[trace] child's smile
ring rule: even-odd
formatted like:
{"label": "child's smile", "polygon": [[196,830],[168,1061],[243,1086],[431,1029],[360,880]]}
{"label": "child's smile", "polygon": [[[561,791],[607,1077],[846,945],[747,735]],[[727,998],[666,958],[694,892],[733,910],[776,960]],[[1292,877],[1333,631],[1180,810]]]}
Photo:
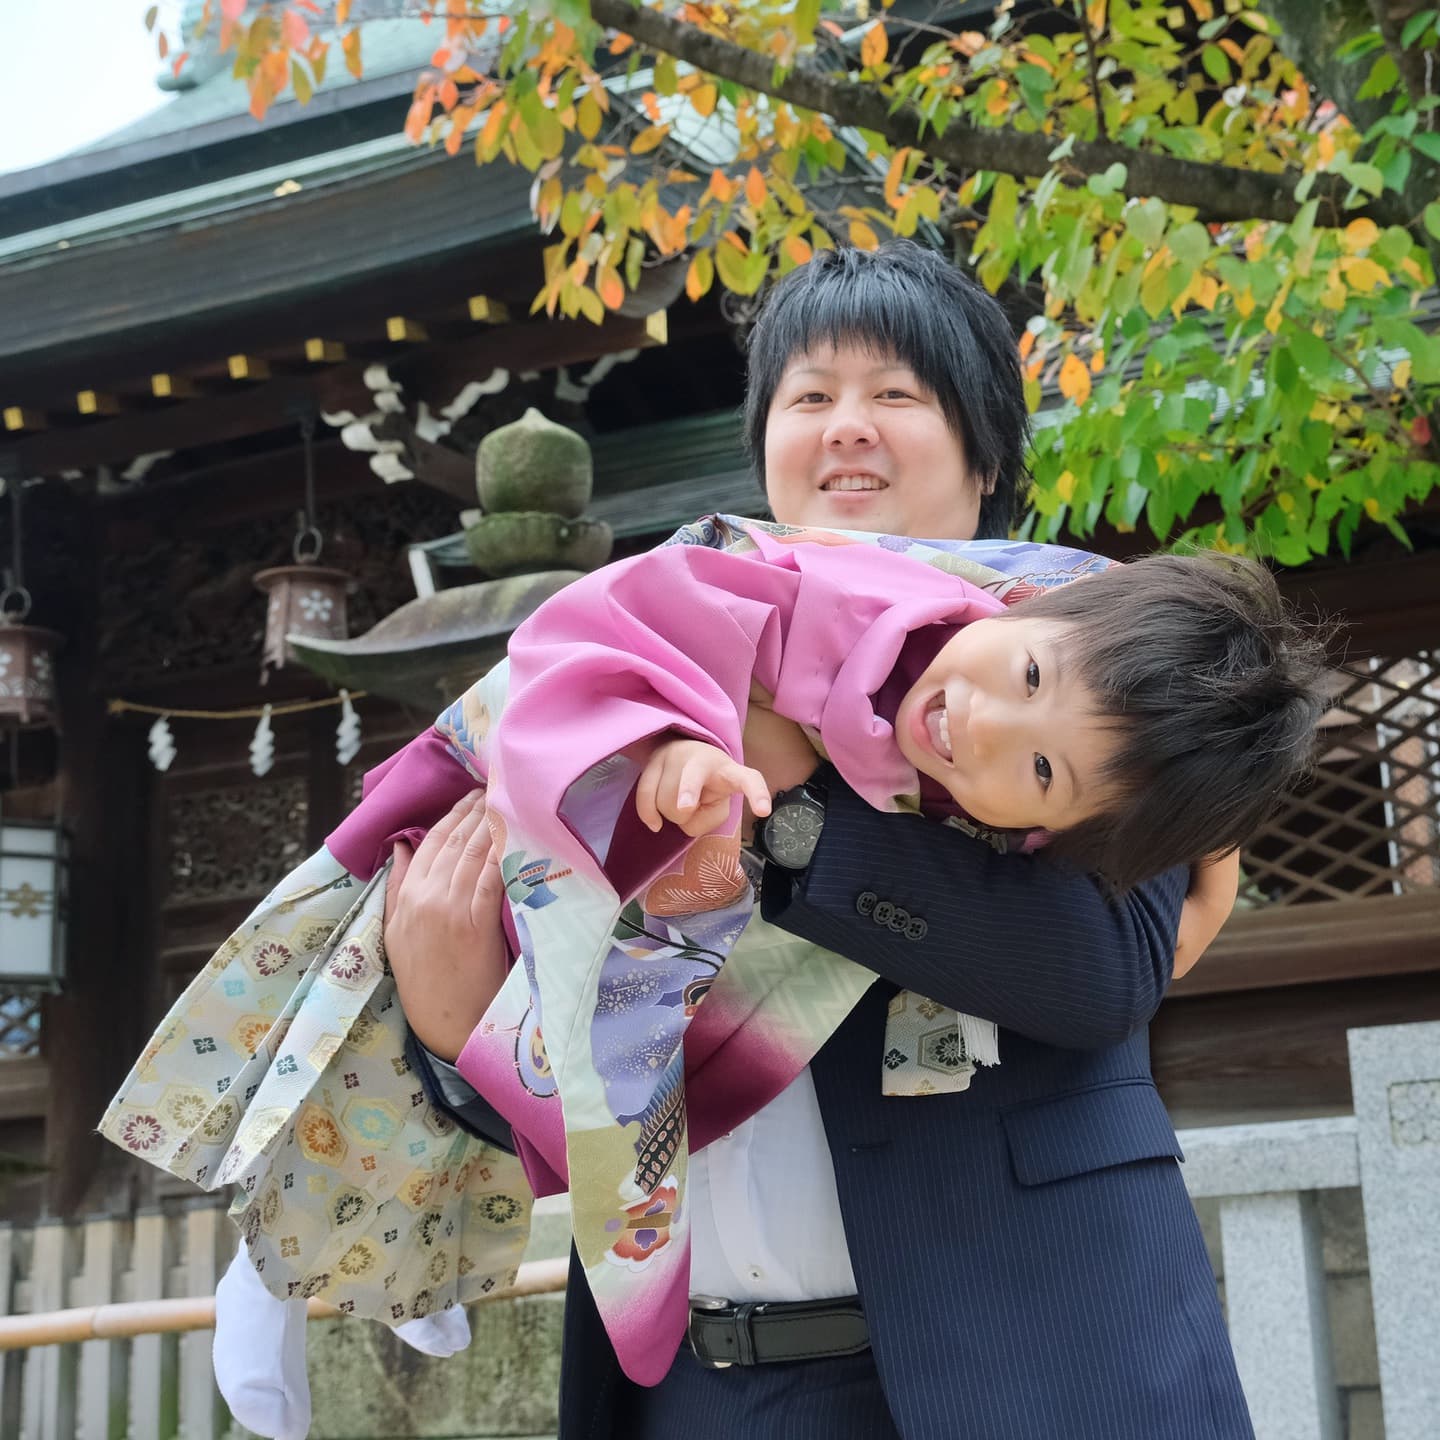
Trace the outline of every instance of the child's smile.
{"label": "child's smile", "polygon": [[938,654],[901,703],[896,718],[896,738],[903,755],[916,769],[942,785],[972,818],[997,828],[1065,830],[1099,812],[1104,800],[1103,771],[1115,748],[1113,728],[1097,716],[1093,699],[1083,680],[1064,664],[1065,627],[1055,622],[1005,616],[979,621],[960,630]]}

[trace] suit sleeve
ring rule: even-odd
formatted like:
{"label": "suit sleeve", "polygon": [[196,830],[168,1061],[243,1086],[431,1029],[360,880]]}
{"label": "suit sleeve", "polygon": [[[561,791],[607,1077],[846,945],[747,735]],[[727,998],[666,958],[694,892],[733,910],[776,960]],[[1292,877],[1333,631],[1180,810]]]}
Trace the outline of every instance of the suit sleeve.
{"label": "suit sleeve", "polygon": [[[1000,855],[986,844],[950,827],[872,810],[832,772],[826,823],[810,868],[798,875],[767,864],[761,893],[764,917],[792,933],[848,958],[898,985],[1041,1042],[1077,1050],[1117,1044],[1151,1020],[1168,986],[1188,872],[1179,868],[1113,900],[1093,877],[1045,855]],[[877,901],[886,901],[925,922],[896,929],[875,919]]]}

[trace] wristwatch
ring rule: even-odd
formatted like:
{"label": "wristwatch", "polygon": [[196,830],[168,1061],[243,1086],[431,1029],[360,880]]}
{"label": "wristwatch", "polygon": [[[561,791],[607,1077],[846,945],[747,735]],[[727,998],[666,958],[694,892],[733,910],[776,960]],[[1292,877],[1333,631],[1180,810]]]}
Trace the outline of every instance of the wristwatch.
{"label": "wristwatch", "polygon": [[753,847],[763,858],[787,870],[798,872],[806,869],[813,858],[824,824],[828,795],[823,782],[812,779],[782,792],[776,797],[771,813],[755,827]]}

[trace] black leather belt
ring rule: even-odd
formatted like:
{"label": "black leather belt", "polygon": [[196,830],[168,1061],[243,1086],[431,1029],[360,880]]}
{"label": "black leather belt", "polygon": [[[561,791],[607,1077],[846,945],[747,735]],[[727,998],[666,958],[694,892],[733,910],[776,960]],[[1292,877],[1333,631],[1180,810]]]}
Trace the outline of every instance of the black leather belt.
{"label": "black leather belt", "polygon": [[787,1362],[852,1355],[869,1349],[868,1329],[858,1297],[805,1302],[738,1303],[692,1296],[688,1337],[697,1359],[708,1368]]}

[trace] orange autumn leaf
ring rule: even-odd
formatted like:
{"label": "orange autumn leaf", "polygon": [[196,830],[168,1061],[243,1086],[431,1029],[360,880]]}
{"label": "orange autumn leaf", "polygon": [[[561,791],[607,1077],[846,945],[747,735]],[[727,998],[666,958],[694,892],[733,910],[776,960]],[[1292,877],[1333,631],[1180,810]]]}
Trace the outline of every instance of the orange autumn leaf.
{"label": "orange autumn leaf", "polygon": [[504,102],[500,101],[493,106],[488,114],[479,138],[479,146],[486,151],[497,142],[508,112]]}
{"label": "orange autumn leaf", "polygon": [[739,187],[737,182],[730,179],[721,170],[717,168],[712,171],[709,188],[709,192],[721,203],[728,203],[735,195]]}
{"label": "orange autumn leaf", "polygon": [[614,268],[606,266],[601,269],[596,287],[602,301],[607,309],[614,310],[618,308],[625,298],[625,289],[620,277]]}
{"label": "orange autumn leaf", "polygon": [[1058,383],[1061,392],[1064,397],[1082,405],[1088,400],[1091,392],[1091,382],[1090,375],[1083,361],[1077,355],[1071,354],[1066,356],[1059,373]]}
{"label": "orange autumn leaf", "polygon": [[459,97],[458,87],[452,79],[448,78],[440,84],[438,95],[440,103],[447,112],[453,110],[458,103]]}
{"label": "orange autumn leaf", "polygon": [[618,55],[622,53],[633,45],[633,37],[627,34],[619,33],[612,38],[608,47],[610,55]]}
{"label": "orange autumn leaf", "polygon": [[861,43],[860,56],[862,65],[867,68],[873,68],[883,62],[888,51],[888,39],[883,24],[877,20],[866,32]]}
{"label": "orange autumn leaf", "polygon": [[880,242],[874,230],[865,222],[857,220],[852,220],[849,227],[849,237],[852,244],[861,249],[870,250],[878,249]]}
{"label": "orange autumn leaf", "polygon": [[1020,357],[1024,361],[1030,354],[1036,341],[1036,335],[1034,331],[1026,329],[1020,339],[1018,349]]}
{"label": "orange autumn leaf", "polygon": [[654,150],[662,143],[668,133],[669,127],[665,125],[652,125],[641,131],[630,144],[630,152],[635,155],[642,155]]}
{"label": "orange autumn leaf", "polygon": [[286,10],[282,17],[281,32],[284,43],[291,48],[299,50],[304,48],[309,38],[309,26],[304,17],[295,10]]}
{"label": "orange autumn leaf", "polygon": [[758,209],[764,204],[768,194],[766,183],[759,170],[752,166],[748,172],[745,182],[745,192],[748,203],[753,207]]}
{"label": "orange autumn leaf", "polygon": [[797,265],[808,263],[814,253],[811,246],[802,236],[788,236],[784,243],[784,247],[788,255]]}
{"label": "orange autumn leaf", "polygon": [[1379,228],[1373,220],[1361,217],[1351,221],[1343,230],[1343,242],[1347,250],[1354,251],[1367,249],[1379,239],[1380,233]]}
{"label": "orange autumn leaf", "polygon": [[695,87],[690,96],[690,103],[699,114],[705,117],[712,115],[718,101],[718,86],[712,82]]}
{"label": "orange autumn leaf", "polygon": [[1105,360],[1105,353],[1103,349],[1098,349],[1092,355],[1090,362],[1090,369],[1092,373],[1098,375],[1103,371]]}
{"label": "orange autumn leaf", "polygon": [[899,187],[910,152],[910,147],[900,147],[892,158],[884,185],[885,200],[894,208],[899,208],[900,198]]}
{"label": "orange autumn leaf", "polygon": [[352,0],[338,0],[335,15],[335,20],[337,25],[343,25],[348,21]]}
{"label": "orange autumn leaf", "polygon": [[346,34],[342,39],[342,48],[347,70],[355,78],[361,78],[363,74],[361,54],[361,31],[357,29]]}

